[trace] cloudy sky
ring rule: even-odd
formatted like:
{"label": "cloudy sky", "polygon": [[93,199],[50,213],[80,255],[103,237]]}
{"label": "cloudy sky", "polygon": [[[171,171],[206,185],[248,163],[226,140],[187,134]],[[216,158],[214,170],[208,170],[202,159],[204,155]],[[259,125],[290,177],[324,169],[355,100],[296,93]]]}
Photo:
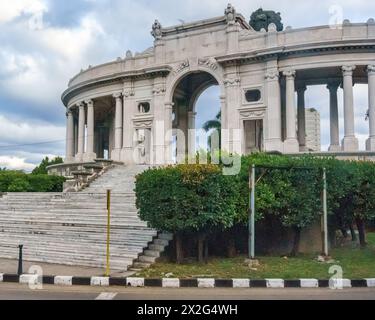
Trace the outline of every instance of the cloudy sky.
{"label": "cloudy sky", "polygon": [[[180,20],[189,21],[222,15],[228,0],[187,0],[183,1],[165,0],[139,0],[135,1],[117,0],[0,0],[0,167],[30,170],[45,156],[64,155],[65,123],[64,108],[60,100],[61,93],[65,90],[69,79],[82,68],[106,62],[120,56],[124,58],[126,50],[142,51],[151,45],[153,40],[150,34],[151,25],[156,17],[165,26],[178,24]],[[248,19],[253,11],[260,7],[281,12],[285,26],[300,27],[326,24],[344,18],[356,22],[366,22],[371,15],[375,17],[375,2],[366,0],[354,0],[330,1],[323,0],[305,1],[285,0],[281,1],[269,0],[232,0],[232,5]],[[311,87],[307,92],[307,107],[316,107],[322,114],[322,144],[325,149],[329,143],[328,128],[328,94],[323,87]],[[368,124],[364,120],[364,115],[367,109],[367,86],[355,86],[356,127],[362,150],[368,130]],[[217,88],[210,88],[200,98],[198,110],[198,127],[204,121],[215,116],[219,107]]]}

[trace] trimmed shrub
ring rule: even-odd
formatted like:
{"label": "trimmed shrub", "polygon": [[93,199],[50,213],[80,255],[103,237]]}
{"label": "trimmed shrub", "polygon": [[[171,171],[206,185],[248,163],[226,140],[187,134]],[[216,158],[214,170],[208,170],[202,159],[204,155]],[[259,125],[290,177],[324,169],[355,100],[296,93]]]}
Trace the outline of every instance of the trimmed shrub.
{"label": "trimmed shrub", "polygon": [[199,261],[203,256],[203,247],[207,234],[216,229],[226,229],[232,227],[239,219],[237,214],[239,185],[235,176],[223,176],[220,167],[216,165],[179,165],[149,170],[137,176],[136,187],[137,200],[136,202],[141,219],[148,221],[149,225],[157,229],[173,232],[177,237],[176,253],[178,262],[182,260],[182,252],[181,245],[178,241],[182,232],[197,232],[199,236]]}
{"label": "trimmed shrub", "polygon": [[18,171],[0,171],[0,192],[62,192],[65,178],[57,176],[42,175],[38,175],[28,174]]}

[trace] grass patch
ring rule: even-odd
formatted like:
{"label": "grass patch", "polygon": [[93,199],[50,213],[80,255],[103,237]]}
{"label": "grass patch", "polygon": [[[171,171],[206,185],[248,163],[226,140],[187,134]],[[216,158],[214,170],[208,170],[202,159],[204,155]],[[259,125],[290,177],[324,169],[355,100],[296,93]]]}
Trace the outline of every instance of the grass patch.
{"label": "grass patch", "polygon": [[149,278],[158,278],[165,277],[166,274],[171,273],[171,277],[182,278],[249,278],[253,279],[276,278],[288,279],[309,278],[327,279],[332,276],[329,272],[329,268],[333,265],[340,265],[343,269],[343,277],[351,279],[371,278],[375,277],[375,233],[369,233],[367,238],[368,242],[368,247],[364,249],[355,248],[349,245],[345,247],[333,249],[331,255],[335,262],[331,264],[325,263],[321,263],[315,260],[316,256],[311,254],[301,255],[292,258],[278,257],[267,257],[269,256],[258,257],[260,264],[255,270],[251,270],[244,262],[246,258],[245,256],[240,256],[233,258],[211,258],[207,264],[200,264],[196,262],[191,262],[179,265],[169,262],[157,262],[149,268],[137,273],[137,276]]}

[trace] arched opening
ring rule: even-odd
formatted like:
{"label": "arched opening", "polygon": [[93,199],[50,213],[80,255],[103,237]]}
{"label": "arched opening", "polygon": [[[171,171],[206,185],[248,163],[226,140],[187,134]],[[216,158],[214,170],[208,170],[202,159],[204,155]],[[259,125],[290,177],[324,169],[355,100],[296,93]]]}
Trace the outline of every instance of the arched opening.
{"label": "arched opening", "polygon": [[173,95],[173,113],[172,122],[173,133],[172,156],[174,162],[184,162],[188,155],[193,156],[198,151],[202,150],[207,151],[209,148],[209,138],[212,133],[213,128],[206,127],[207,131],[203,129],[204,125],[209,121],[220,120],[216,118],[220,112],[219,89],[217,80],[207,72],[200,71],[191,73],[181,79],[175,89]]}

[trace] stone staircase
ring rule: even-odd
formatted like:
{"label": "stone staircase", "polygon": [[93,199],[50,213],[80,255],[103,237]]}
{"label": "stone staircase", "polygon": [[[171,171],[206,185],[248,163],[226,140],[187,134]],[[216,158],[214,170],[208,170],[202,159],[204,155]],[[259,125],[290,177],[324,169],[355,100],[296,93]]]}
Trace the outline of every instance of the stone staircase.
{"label": "stone staircase", "polygon": [[111,232],[110,253],[111,269],[125,271],[132,267],[136,269],[147,267],[156,260],[172,238],[169,234],[159,233],[155,230],[147,227],[147,223],[139,219],[135,205],[134,183],[136,174],[146,169],[145,165],[128,167],[116,165],[80,192],[74,193],[6,193],[0,199],[0,257],[14,259],[18,257],[18,245],[23,243],[24,247],[23,253],[24,259],[30,261],[93,267],[104,267],[106,251],[106,225],[107,221],[106,198],[106,189],[112,189],[111,204]]}

